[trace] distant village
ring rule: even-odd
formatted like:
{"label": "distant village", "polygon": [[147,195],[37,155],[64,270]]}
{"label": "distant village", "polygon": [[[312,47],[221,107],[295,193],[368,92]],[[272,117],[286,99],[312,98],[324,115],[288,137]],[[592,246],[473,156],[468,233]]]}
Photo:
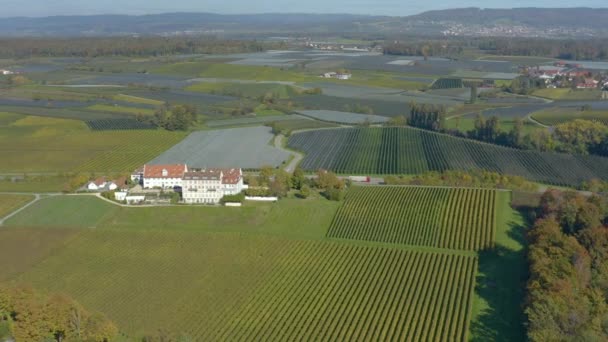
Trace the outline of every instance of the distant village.
{"label": "distant village", "polygon": [[588,89],[599,89],[608,90],[608,75],[604,73],[600,73],[585,69],[580,64],[573,62],[572,63],[559,61],[551,65],[528,67],[524,67],[523,73],[533,78],[543,80],[547,88],[565,88]]}

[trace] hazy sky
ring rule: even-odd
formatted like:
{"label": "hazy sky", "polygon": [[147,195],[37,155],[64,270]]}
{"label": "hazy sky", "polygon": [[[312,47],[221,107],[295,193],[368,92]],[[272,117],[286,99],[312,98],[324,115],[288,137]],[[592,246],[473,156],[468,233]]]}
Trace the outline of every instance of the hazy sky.
{"label": "hazy sky", "polygon": [[375,14],[384,15],[404,15],[415,14],[426,10],[462,7],[494,7],[498,8],[515,7],[608,7],[607,0],[477,0],[373,0],[171,0],[19,0],[0,0],[0,17],[23,16],[40,16],[86,14],[143,14],[186,11],[223,13],[258,13],[281,12],[340,13]]}

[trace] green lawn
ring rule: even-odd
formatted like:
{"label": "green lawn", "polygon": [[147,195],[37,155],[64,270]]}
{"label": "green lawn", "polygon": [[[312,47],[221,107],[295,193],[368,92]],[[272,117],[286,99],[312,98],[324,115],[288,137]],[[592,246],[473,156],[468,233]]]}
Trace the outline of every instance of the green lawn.
{"label": "green lawn", "polygon": [[115,205],[105,202],[92,196],[84,195],[70,195],[44,198],[35,203],[7,221],[6,225],[10,226],[25,227],[67,227],[71,228],[78,227],[85,228],[96,227],[106,215],[110,215],[119,208]]}
{"label": "green lawn", "polygon": [[16,195],[0,194],[0,218],[1,218],[7,215],[23,206],[34,199],[34,196],[24,195]]}
{"label": "green lawn", "polygon": [[555,107],[553,108],[545,109],[532,114],[532,117],[536,120],[546,125],[554,125],[578,119],[598,121],[608,124],[608,111],[596,110],[580,111],[582,110],[575,108]]}
{"label": "green lawn", "polygon": [[92,226],[107,229],[132,230],[142,231],[151,230],[173,230],[206,231],[276,234],[309,238],[323,238],[340,203],[319,199],[285,199],[275,204],[267,203],[248,203],[240,208],[187,206],[126,208],[113,205],[91,196],[79,195],[71,195],[47,198],[33,205],[6,222],[10,226],[40,227],[49,226],[59,226],[87,228]]}
{"label": "green lawn", "polygon": [[521,214],[510,207],[511,197],[511,192],[499,192],[497,204],[497,223],[496,250],[480,253],[476,288],[473,303],[473,312],[470,333],[470,340],[482,342],[489,341],[525,341],[524,317],[522,309],[527,272],[527,267],[525,251],[525,235],[526,223]]}

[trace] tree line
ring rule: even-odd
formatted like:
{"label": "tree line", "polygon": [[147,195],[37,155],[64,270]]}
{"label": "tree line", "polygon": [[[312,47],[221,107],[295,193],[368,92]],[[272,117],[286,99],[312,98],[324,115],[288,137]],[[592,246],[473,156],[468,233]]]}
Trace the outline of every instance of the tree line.
{"label": "tree line", "polygon": [[0,285],[0,340],[31,341],[61,341],[104,342],[113,341],[118,334],[118,329],[113,323],[100,313],[93,313],[86,310],[77,302],[69,297],[59,294],[43,294],[28,286],[16,286]]}
{"label": "tree line", "polygon": [[0,58],[13,58],[18,59],[38,57],[74,57],[89,58],[105,56],[135,56],[139,57],[158,56],[166,56],[180,54],[223,54],[249,52],[258,52],[270,49],[286,49],[284,42],[260,42],[253,40],[224,40],[211,37],[164,37],[148,36],[146,37],[112,37],[64,38],[0,38]]}
{"label": "tree line", "polygon": [[467,49],[479,49],[488,54],[512,56],[530,56],[556,58],[568,60],[603,60],[608,59],[608,39],[604,38],[582,39],[515,38],[511,37],[452,37],[454,38],[420,40],[412,39],[405,41],[394,40],[383,47],[384,54],[393,55],[423,56],[425,57],[436,56],[460,58]]}
{"label": "tree line", "polygon": [[608,198],[595,195],[588,197],[572,192],[562,192],[555,190],[549,190],[542,196],[539,207],[533,213],[537,218],[533,228],[526,234],[529,244],[528,257],[530,269],[525,306],[528,330],[528,338],[532,341],[608,341]]}
{"label": "tree line", "polygon": [[145,115],[140,113],[136,115],[136,120],[143,123],[149,124],[155,127],[162,128],[170,131],[174,131],[178,130],[185,131],[187,130],[197,123],[198,120],[196,107],[191,105],[175,105],[171,106],[166,104],[157,109],[153,116]]}

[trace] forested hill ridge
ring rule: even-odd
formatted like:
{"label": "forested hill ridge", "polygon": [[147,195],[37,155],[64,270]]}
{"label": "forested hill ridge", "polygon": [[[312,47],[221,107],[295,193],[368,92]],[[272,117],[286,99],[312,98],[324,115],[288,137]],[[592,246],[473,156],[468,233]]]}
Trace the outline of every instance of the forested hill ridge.
{"label": "forested hill ridge", "polygon": [[524,25],[539,28],[559,27],[580,28],[599,28],[604,29],[606,26],[606,18],[608,18],[608,8],[524,8],[502,9],[482,9],[481,8],[465,8],[441,10],[429,11],[414,16],[406,17],[405,20],[409,21],[413,20],[443,22],[450,22],[471,25],[501,25],[499,24]]}
{"label": "forested hill ridge", "polygon": [[392,36],[398,34],[476,36],[571,37],[604,36],[608,35],[605,20],[608,16],[608,8],[532,8],[494,9],[462,8],[431,11],[404,17],[375,16],[344,14],[320,14],[284,13],[229,15],[206,13],[172,13],[132,16],[128,15],[57,16],[36,18],[22,17],[0,18],[0,36],[105,36],[128,35],[150,35],[245,34],[259,36],[270,36],[274,34],[316,34],[347,33],[368,34]]}

